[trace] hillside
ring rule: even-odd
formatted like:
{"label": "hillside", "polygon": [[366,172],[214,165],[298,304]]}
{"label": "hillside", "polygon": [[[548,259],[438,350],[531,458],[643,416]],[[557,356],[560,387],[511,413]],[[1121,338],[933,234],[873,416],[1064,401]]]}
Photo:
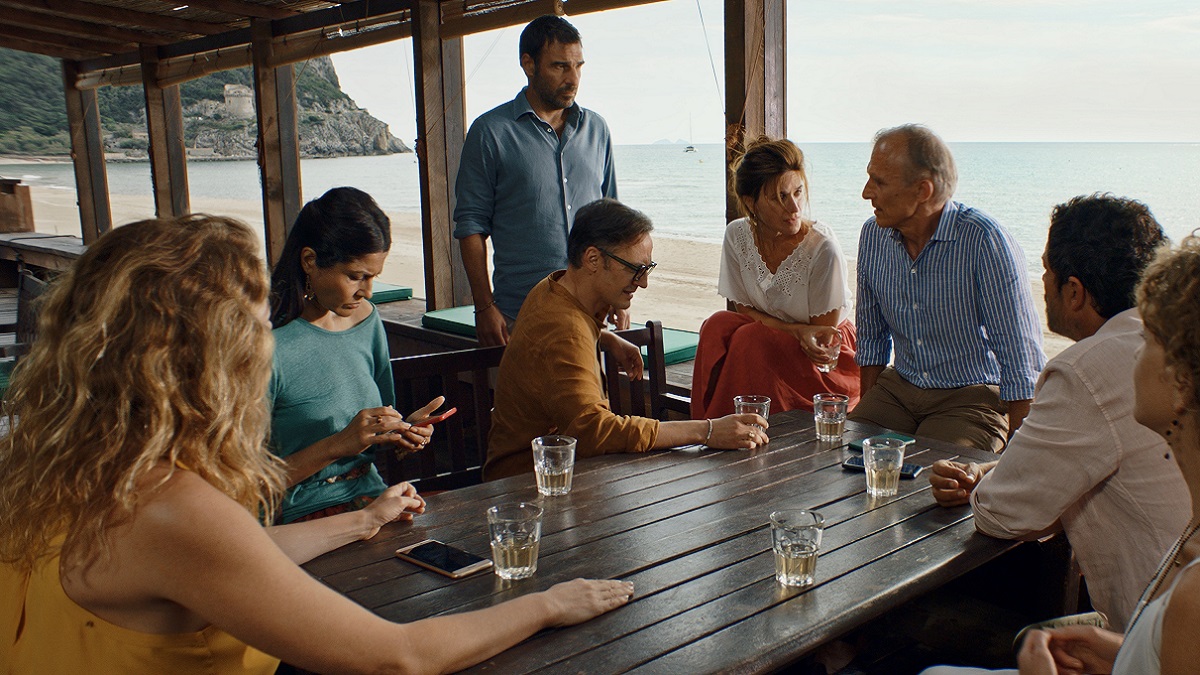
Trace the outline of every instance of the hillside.
{"label": "hillside", "polygon": [[[0,48],[0,155],[69,155],[68,128],[59,62],[53,58]],[[302,157],[317,157],[388,154],[411,150],[389,133],[387,125],[359,107],[341,90],[332,61],[326,56],[296,65],[299,132]],[[250,68],[219,72],[180,85],[184,117],[184,134],[190,157],[202,158],[255,158],[256,127],[254,118]],[[140,87],[100,87],[98,95],[106,148],[112,158],[145,159],[147,142],[143,95]]]}

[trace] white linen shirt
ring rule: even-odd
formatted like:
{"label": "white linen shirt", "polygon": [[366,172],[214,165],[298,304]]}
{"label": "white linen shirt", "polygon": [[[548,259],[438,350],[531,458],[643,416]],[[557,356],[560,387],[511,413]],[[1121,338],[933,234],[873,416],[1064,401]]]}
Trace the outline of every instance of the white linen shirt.
{"label": "white linen shirt", "polygon": [[1051,360],[1039,378],[1032,408],[993,470],[986,474],[970,497],[977,529],[987,535],[1007,539],[1034,539],[1060,529],[1065,531],[1082,569],[1094,607],[1108,615],[1113,630],[1122,631],[1164,553],[1183,530],[1191,515],[1190,495],[1175,462],[1165,457],[1170,449],[1161,437],[1133,420],[1133,366],[1135,353],[1141,342],[1141,319],[1134,308],[1111,317],[1094,335],[1078,342]]}
{"label": "white linen shirt", "polygon": [[786,322],[808,323],[811,317],[825,314],[835,309],[849,309],[851,295],[847,280],[846,261],[833,231],[822,222],[815,222],[805,237],[772,274],[765,264],[754,241],[748,219],[742,218],[729,223],[725,234],[718,288],[718,293],[730,301],[756,309]]}

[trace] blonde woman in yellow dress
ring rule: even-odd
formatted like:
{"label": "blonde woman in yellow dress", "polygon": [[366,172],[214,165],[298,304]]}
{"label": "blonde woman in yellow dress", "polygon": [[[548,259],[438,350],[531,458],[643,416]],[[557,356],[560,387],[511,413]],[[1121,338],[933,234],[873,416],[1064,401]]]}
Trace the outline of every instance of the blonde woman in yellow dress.
{"label": "blonde woman in yellow dress", "polygon": [[39,337],[14,374],[7,404],[11,434],[0,440],[0,660],[4,672],[122,674],[273,673],[280,659],[318,672],[449,672],[477,663],[548,626],[580,622],[627,602],[633,587],[622,582],[576,580],[476,612],[398,624],[380,618],[313,579],[298,564],[356,538],[372,536],[386,522],[403,518],[419,507],[416,498],[397,493],[360,511],[364,530],[334,529],[331,519],[267,528],[285,490],[285,466],[264,447],[270,418],[264,400],[271,368],[272,344],[267,306],[269,287],[256,236],[243,224],[212,217],[188,217],[173,221],[145,221],[120,227],[101,237],[49,291],[40,309]]}

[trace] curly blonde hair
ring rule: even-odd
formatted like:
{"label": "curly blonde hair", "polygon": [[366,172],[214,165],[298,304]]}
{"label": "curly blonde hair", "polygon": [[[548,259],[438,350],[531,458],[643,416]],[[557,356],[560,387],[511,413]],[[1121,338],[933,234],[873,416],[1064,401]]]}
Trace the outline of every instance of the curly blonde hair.
{"label": "curly blonde hair", "polygon": [[256,236],[246,225],[230,219],[199,215],[170,220],[148,220],[125,225],[102,236],[65,274],[51,284],[39,307],[38,339],[14,372],[5,407],[12,434],[0,440],[0,561],[27,568],[52,551],[52,539],[66,532],[63,565],[86,564],[105,548],[108,530],[128,520],[147,491],[139,482],[159,464],[189,469],[263,519],[273,514],[285,487],[283,466],[264,447],[270,417],[264,401],[274,346],[266,316],[269,287]]}
{"label": "curly blonde hair", "polygon": [[1200,405],[1200,236],[1194,233],[1175,248],[1164,248],[1147,269],[1137,293],[1139,309],[1146,329],[1163,345],[1166,363],[1174,372],[1180,383],[1188,388],[1192,406]]}

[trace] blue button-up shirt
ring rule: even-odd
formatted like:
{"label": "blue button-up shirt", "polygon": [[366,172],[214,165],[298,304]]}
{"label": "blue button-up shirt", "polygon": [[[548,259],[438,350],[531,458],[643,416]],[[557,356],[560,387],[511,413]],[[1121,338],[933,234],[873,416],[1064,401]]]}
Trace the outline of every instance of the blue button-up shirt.
{"label": "blue button-up shirt", "polygon": [[894,342],[896,371],[907,381],[921,388],[955,388],[982,383],[999,385],[1001,400],[1031,400],[1045,357],[1042,348],[1040,322],[1034,308],[1023,252],[1012,236],[993,219],[981,211],[952,201],[946,204],[934,234],[915,260],[909,256],[899,231],[879,227],[873,216],[864,224],[859,242],[857,314],[858,348],[856,359],[860,366],[887,365]]}
{"label": "blue button-up shirt", "polygon": [[549,124],[537,117],[522,90],[512,101],[499,106],[479,117],[471,126],[465,140],[456,184],[455,237],[461,239],[478,233],[490,237],[493,249],[493,294],[497,306],[504,315],[515,318],[528,292],[551,272],[567,267],[567,238],[576,210],[602,197],[617,197],[611,138],[606,123],[600,116],[575,104],[567,110],[567,121],[560,138]]}

